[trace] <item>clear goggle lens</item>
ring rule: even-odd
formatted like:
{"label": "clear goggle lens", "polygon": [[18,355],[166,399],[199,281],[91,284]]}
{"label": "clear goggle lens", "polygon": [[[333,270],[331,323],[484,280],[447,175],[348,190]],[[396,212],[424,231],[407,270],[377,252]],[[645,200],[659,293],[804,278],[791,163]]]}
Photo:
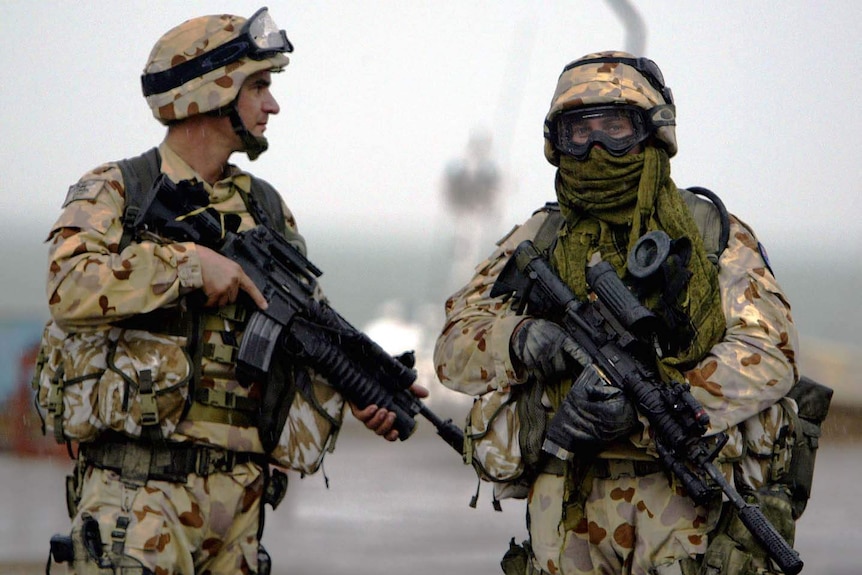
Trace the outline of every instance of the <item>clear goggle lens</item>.
{"label": "clear goggle lens", "polygon": [[284,30],[279,29],[265,7],[258,10],[246,23],[243,31],[251,41],[252,46],[249,52],[251,57],[261,57],[274,52],[293,52],[293,47],[288,39]]}
{"label": "clear goggle lens", "polygon": [[612,155],[622,157],[650,135],[642,109],[632,106],[601,106],[565,111],[556,118],[552,136],[554,145],[559,152],[580,159],[585,159],[594,145],[599,144]]}

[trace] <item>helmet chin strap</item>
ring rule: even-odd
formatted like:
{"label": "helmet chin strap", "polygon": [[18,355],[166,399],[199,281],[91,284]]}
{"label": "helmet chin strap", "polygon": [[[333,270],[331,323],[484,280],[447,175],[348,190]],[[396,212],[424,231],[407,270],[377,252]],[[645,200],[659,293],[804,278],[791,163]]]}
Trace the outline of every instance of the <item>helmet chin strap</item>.
{"label": "helmet chin strap", "polygon": [[235,104],[230,107],[229,117],[233,130],[240,138],[243,143],[245,152],[248,156],[249,160],[253,161],[257,159],[262,153],[268,149],[268,143],[265,137],[256,137],[247,129],[239,115]]}

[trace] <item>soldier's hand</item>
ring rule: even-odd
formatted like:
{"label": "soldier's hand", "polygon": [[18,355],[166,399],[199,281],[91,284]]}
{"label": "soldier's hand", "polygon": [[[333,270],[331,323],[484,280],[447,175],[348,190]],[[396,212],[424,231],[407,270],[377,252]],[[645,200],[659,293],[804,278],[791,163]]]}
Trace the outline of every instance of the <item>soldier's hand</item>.
{"label": "soldier's hand", "polygon": [[207,299],[205,305],[209,307],[219,307],[235,302],[241,290],[247,293],[260,309],[265,309],[269,306],[263,295],[239,264],[205,246],[197,245],[197,250],[201,265],[203,284],[202,289]]}
{"label": "soldier's hand", "polygon": [[576,379],[554,418],[550,421],[547,437],[557,444],[573,452],[578,446],[600,444],[616,440],[632,432],[635,427],[639,425],[636,412],[632,404],[620,389],[606,383],[592,366],[585,368],[580,376]]}
{"label": "soldier's hand", "polygon": [[520,324],[513,332],[510,343],[510,351],[517,367],[522,368],[542,381],[566,375],[580,372],[582,366],[589,364],[589,359],[577,343],[556,323],[541,319],[528,319]]}
{"label": "soldier's hand", "polygon": [[[349,405],[354,416],[366,426],[370,430],[389,441],[394,441],[398,439],[399,435],[397,430],[393,428],[396,416],[396,413],[377,406],[373,404],[363,409],[360,409],[350,401]],[[429,396],[429,391],[424,387],[418,384],[413,384],[409,390],[417,397],[422,398]]]}

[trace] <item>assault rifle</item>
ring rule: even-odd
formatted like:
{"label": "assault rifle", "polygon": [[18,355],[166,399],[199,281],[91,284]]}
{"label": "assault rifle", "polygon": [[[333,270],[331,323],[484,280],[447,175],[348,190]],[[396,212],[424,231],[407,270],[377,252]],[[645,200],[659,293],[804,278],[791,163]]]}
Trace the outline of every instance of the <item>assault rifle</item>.
{"label": "assault rifle", "polygon": [[[718,434],[711,439],[704,437],[710,418],[691,393],[688,384],[677,382],[663,383],[653,367],[661,349],[657,338],[661,324],[658,318],[631,293],[608,262],[600,262],[588,268],[585,278],[598,298],[588,303],[579,300],[554,271],[532,241],[526,240],[518,246],[494,285],[490,296],[510,296],[518,312],[551,319],[559,324],[586,353],[611,384],[621,389],[647,419],[655,433],[655,445],[662,462],[682,483],[690,497],[698,504],[706,504],[718,495],[717,486],[737,509],[739,518],[786,575],[795,575],[801,571],[803,562],[756,505],[748,503],[728,482],[713,461],[727,439],[726,434]],[[543,450],[563,459],[571,459],[577,446],[566,426],[567,401],[573,401],[570,394],[549,424]],[[657,266],[658,249],[667,240],[647,235],[632,251],[639,256],[628,260],[629,272],[638,277]],[[639,257],[643,266],[633,273]]]}
{"label": "assault rifle", "polygon": [[242,381],[263,381],[278,354],[286,353],[320,373],[348,399],[361,409],[373,404],[397,414],[394,424],[401,440],[406,440],[414,432],[416,415],[420,414],[433,424],[440,436],[460,454],[463,449],[463,431],[449,420],[443,421],[408,389],[416,380],[412,351],[393,358],[365,334],[354,327],[325,302],[314,299],[313,294],[321,271],[313,264],[286,238],[262,225],[238,233],[239,217],[221,214],[208,207],[209,199],[201,184],[193,185],[186,180],[176,184],[162,174],[155,182],[135,221],[135,229],[179,241],[188,241],[211,248],[239,264],[268,301],[267,310],[255,309],[248,320],[237,355],[238,378]]}

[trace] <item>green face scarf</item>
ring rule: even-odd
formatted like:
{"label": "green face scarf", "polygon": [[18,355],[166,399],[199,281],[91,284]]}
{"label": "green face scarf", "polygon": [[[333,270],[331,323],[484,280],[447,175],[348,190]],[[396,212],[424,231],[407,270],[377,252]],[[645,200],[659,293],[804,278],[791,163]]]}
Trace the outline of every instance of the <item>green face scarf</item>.
{"label": "green face scarf", "polygon": [[[588,158],[582,161],[562,156],[556,178],[556,193],[566,222],[561,230],[551,259],[561,277],[580,299],[586,300],[588,289],[585,275],[588,261],[597,253],[614,267],[621,278],[625,276],[627,254],[642,235],[652,230],[663,230],[673,239],[685,237],[691,242],[692,252],[688,267],[691,277],[678,296],[677,306],[689,319],[692,336],[689,345],[674,356],[665,356],[658,365],[664,379],[683,380],[680,371],[702,358],[722,337],[725,327],[715,266],[708,261],[699,230],[670,176],[670,162],[665,150],[647,146],[643,153],[617,157],[612,156],[601,148],[593,148]],[[656,309],[658,293],[643,302],[652,309]]]}

